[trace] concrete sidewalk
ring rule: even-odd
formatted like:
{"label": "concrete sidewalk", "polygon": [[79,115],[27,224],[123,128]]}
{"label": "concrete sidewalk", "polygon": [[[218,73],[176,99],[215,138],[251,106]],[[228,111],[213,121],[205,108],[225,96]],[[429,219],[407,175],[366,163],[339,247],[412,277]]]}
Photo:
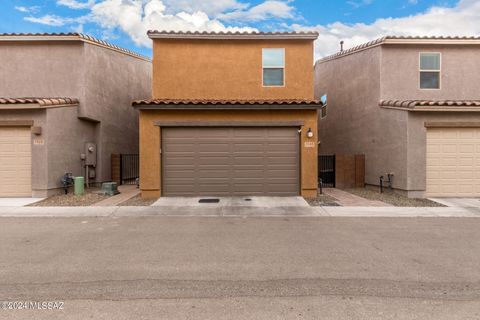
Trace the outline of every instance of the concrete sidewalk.
{"label": "concrete sidewalk", "polygon": [[443,207],[318,207],[319,215],[323,216],[340,217],[476,217],[480,218],[480,208]]}
{"label": "concrete sidewalk", "polygon": [[157,216],[210,217],[353,217],[357,218],[364,217],[467,217],[480,217],[480,208],[453,208],[443,207],[421,208],[383,207],[303,207],[299,206],[283,207],[260,207],[232,206],[228,207],[196,206],[173,207],[169,206],[152,206],[148,207],[0,207],[0,217],[134,217]]}

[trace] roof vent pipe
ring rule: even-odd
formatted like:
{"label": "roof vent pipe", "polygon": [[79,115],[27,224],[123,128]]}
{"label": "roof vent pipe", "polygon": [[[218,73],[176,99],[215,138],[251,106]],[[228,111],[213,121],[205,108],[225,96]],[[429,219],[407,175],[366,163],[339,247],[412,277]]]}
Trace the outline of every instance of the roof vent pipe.
{"label": "roof vent pipe", "polygon": [[340,41],[340,52],[343,52],[344,50],[344,41],[342,41],[344,40]]}

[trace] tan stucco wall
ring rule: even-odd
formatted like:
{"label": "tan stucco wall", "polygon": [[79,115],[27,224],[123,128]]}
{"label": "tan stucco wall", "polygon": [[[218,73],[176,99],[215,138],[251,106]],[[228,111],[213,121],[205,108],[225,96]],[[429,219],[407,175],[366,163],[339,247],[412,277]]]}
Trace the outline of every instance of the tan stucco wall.
{"label": "tan stucco wall", "polygon": [[[316,63],[316,78],[315,93],[317,98],[326,92],[329,96],[327,117],[319,121],[320,152],[324,154],[335,153],[366,153],[366,184],[378,184],[380,175],[391,172],[395,174],[393,188],[404,190],[413,196],[422,196],[426,188],[426,129],[424,125],[426,121],[454,122],[459,121],[479,121],[480,114],[474,113],[411,112],[380,108],[377,103],[381,100],[397,99],[401,100],[420,99],[436,100],[449,99],[480,99],[478,84],[480,80],[480,62],[477,58],[480,46],[456,46],[384,45],[323,63]],[[442,56],[441,90],[419,90],[419,52],[440,52]]]}
{"label": "tan stucco wall", "polygon": [[[154,39],[154,49],[153,63],[154,70],[153,91],[153,97],[161,99],[313,99],[313,42],[308,40],[198,40],[174,40]],[[268,88],[262,86],[262,48],[285,48],[285,87],[272,87]]]}
{"label": "tan stucco wall", "polygon": [[317,189],[317,148],[308,148],[304,147],[304,141],[317,142],[316,136],[310,139],[306,138],[306,132],[310,127],[313,132],[317,132],[317,110],[273,110],[269,111],[225,110],[214,111],[200,110],[193,111],[179,110],[168,111],[156,110],[140,110],[140,187],[142,191],[142,196],[146,198],[158,197],[161,196],[161,159],[160,155],[161,141],[161,128],[153,123],[156,121],[178,121],[182,122],[209,121],[223,121],[232,122],[236,121],[265,122],[304,121],[300,144],[301,148],[300,154],[301,158],[301,195],[308,197],[312,197],[316,195]]}
{"label": "tan stucco wall", "polygon": [[[387,45],[382,47],[381,92],[381,98],[387,100],[391,99],[406,100],[412,99],[445,100],[480,99],[480,92],[479,88],[480,78],[480,45],[473,46],[443,45],[430,45],[426,46],[414,45]],[[419,89],[419,56],[420,52],[441,52],[441,90],[423,90]]]}
{"label": "tan stucco wall", "polygon": [[402,111],[381,109],[378,105],[380,99],[381,75],[381,48],[377,47],[323,63],[317,62],[315,69],[315,96],[319,99],[324,93],[328,95],[327,117],[319,120],[320,154],[365,154],[366,159],[365,180],[367,184],[378,185],[380,176],[390,172],[395,174],[394,187],[405,190],[407,186],[407,134],[408,114]]}
{"label": "tan stucco wall", "polygon": [[[80,154],[84,152],[85,142],[95,142],[98,147],[98,160],[96,182],[110,181],[110,153],[138,153],[138,114],[131,106],[131,100],[151,97],[151,62],[135,58],[112,50],[81,42],[74,42],[1,42],[0,47],[0,61],[9,61],[0,65],[0,97],[66,97],[77,98],[81,101],[79,106],[36,111],[27,110],[14,112],[0,109],[0,118],[13,120],[34,119],[34,126],[42,126],[42,134],[36,138],[44,139],[44,145],[34,145],[32,135],[32,189],[34,195],[44,196],[57,190],[61,186],[60,179],[65,172],[72,172],[76,175],[84,175]],[[95,121],[82,120],[78,117],[87,117]]]}
{"label": "tan stucco wall", "polygon": [[[480,61],[478,57],[480,53],[480,46],[436,45],[399,45],[391,46],[387,45],[382,47],[381,88],[380,99],[417,100],[459,100],[480,99],[480,92],[477,87],[480,80]],[[392,115],[403,113],[408,117],[407,144],[406,152],[407,156],[406,171],[405,175],[407,179],[405,189],[413,196],[423,196],[426,189],[426,133],[425,122],[429,121],[452,122],[480,121],[479,113],[412,112],[389,110],[384,110]],[[441,88],[437,90],[419,90],[419,56],[420,52],[441,52]]]}
{"label": "tan stucco wall", "polygon": [[131,107],[131,100],[151,98],[152,63],[94,45],[85,44],[84,48],[85,62],[85,99],[79,109],[79,115],[100,121],[98,125],[96,141],[99,155],[97,170],[97,181],[109,181],[111,177],[111,154],[119,153],[128,154],[135,154],[139,152],[138,145],[139,141],[138,128],[138,112]]}

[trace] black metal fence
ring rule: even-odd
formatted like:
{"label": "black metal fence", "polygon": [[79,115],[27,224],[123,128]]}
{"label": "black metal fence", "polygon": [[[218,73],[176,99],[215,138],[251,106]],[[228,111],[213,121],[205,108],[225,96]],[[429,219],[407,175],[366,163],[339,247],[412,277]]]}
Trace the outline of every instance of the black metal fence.
{"label": "black metal fence", "polygon": [[335,155],[320,155],[318,158],[318,175],[319,183],[322,182],[322,187],[330,187],[335,188]]}
{"label": "black metal fence", "polygon": [[126,185],[124,184],[129,184],[133,185],[138,183],[139,175],[139,154],[120,154],[120,178],[121,184]]}

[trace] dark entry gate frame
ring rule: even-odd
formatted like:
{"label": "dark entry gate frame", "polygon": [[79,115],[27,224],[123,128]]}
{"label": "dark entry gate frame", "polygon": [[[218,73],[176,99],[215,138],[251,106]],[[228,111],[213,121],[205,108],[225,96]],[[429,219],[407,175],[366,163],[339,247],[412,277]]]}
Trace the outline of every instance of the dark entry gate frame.
{"label": "dark entry gate frame", "polygon": [[318,155],[318,178],[319,186],[323,187],[332,188],[336,188],[336,171],[335,173],[336,165],[336,155]]}
{"label": "dark entry gate frame", "polygon": [[112,154],[111,158],[112,180],[118,184],[116,185],[133,185],[138,184],[139,174],[139,154]]}

